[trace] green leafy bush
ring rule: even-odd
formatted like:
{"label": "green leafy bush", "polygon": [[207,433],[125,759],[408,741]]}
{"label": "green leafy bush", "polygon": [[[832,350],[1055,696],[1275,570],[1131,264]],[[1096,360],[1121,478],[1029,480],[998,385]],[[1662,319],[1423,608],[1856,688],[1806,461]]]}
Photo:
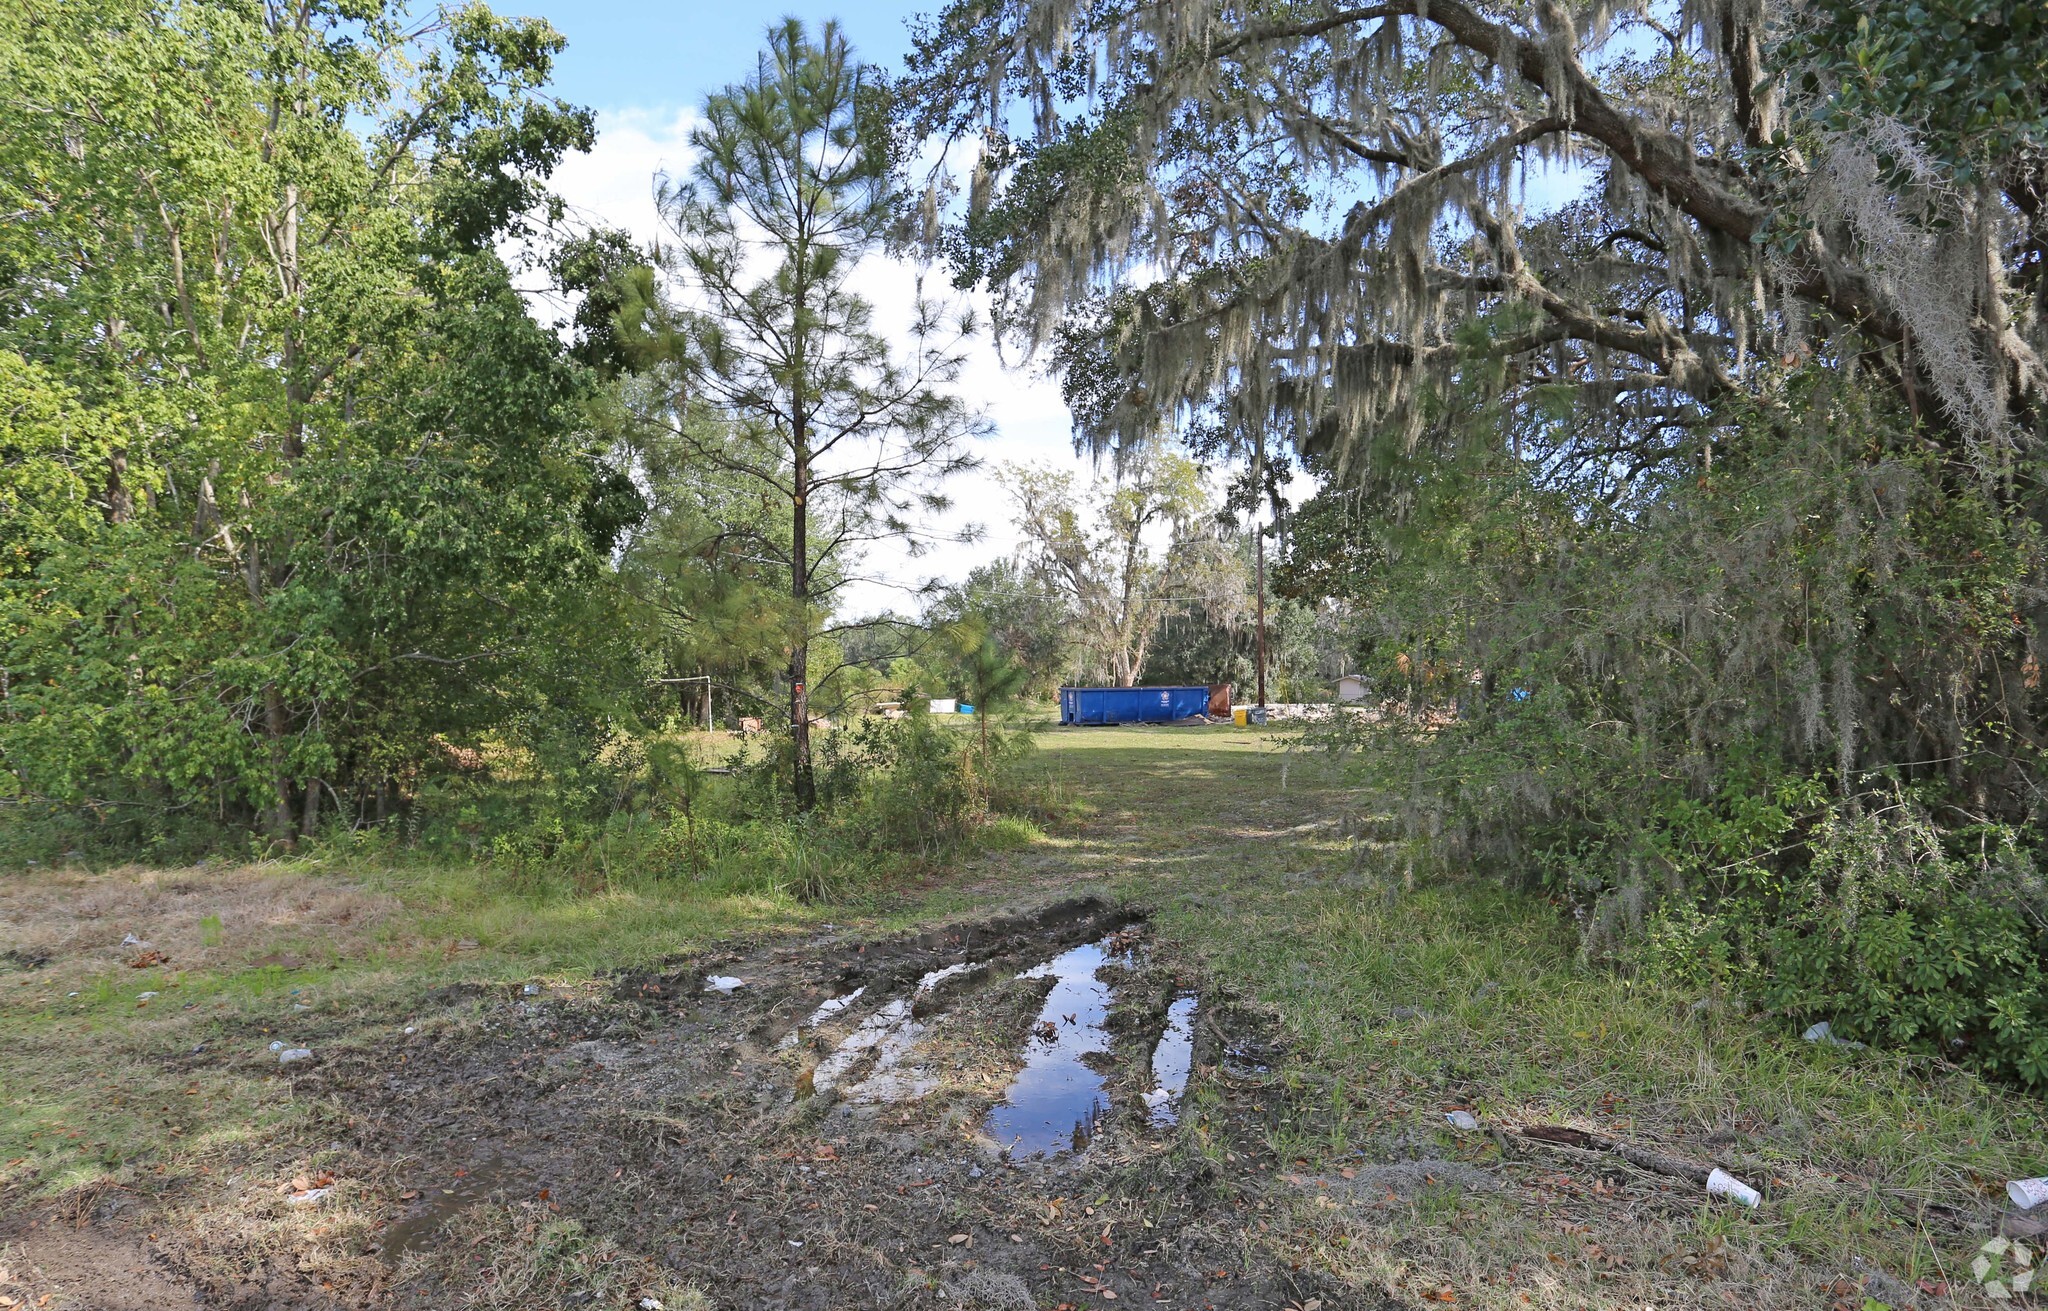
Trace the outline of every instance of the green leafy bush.
{"label": "green leafy bush", "polygon": [[[1328,740],[1367,759],[1419,858],[1494,875],[1553,898],[1579,921],[1586,961],[1639,968],[1655,979],[1736,995],[1780,1014],[1794,1030],[1825,1018],[1846,1037],[1968,1062],[1997,1077],[2048,1088],[2048,895],[2043,894],[2033,751],[2010,725],[2039,722],[2045,681],[2017,626],[2044,555],[2039,526],[1986,496],[1982,481],[1917,440],[1911,418],[1881,411],[1817,371],[1787,381],[1797,406],[1770,414],[1731,410],[1712,476],[1642,487],[1618,507],[1591,509],[1573,488],[1479,452],[1425,452],[1442,463],[1415,474],[1413,521],[1383,523],[1336,579],[1373,618],[1363,662],[1407,713],[1329,730]],[[1332,505],[1328,530],[1355,533]]]}
{"label": "green leafy bush", "polygon": [[621,878],[683,880],[714,893],[788,895],[809,901],[840,896],[984,842],[1012,845],[1031,828],[1033,789],[1012,782],[1032,746],[1027,733],[991,732],[988,754],[963,724],[917,712],[895,721],[869,716],[818,738],[818,808],[804,813],[790,792],[786,735],[757,735],[714,773],[695,757],[702,744],[674,728],[615,739],[602,753],[549,758],[535,751],[507,752],[490,772],[444,772],[417,783],[407,818],[347,840],[358,852],[370,844],[409,848],[426,859],[484,863],[516,881],[600,887]]}

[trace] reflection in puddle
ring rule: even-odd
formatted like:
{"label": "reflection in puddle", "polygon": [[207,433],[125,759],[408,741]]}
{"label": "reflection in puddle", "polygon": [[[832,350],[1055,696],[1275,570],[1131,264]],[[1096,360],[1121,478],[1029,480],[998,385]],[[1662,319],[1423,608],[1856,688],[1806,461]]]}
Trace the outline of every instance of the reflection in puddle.
{"label": "reflection in puddle", "polygon": [[911,1019],[911,1002],[907,999],[898,999],[890,1002],[865,1020],[813,1072],[813,1088],[821,1094],[835,1087],[871,1054],[875,1057],[873,1074],[887,1074],[923,1033],[925,1028]]}
{"label": "reflection in puddle", "polygon": [[463,1209],[497,1192],[508,1170],[502,1158],[488,1157],[476,1163],[461,1177],[450,1180],[452,1187],[432,1186],[420,1189],[420,1198],[408,1204],[407,1212],[384,1229],[381,1238],[381,1258],[388,1265],[395,1265],[409,1252],[419,1249],[438,1232],[446,1221]]}
{"label": "reflection in puddle", "polygon": [[859,999],[866,990],[863,985],[844,995],[829,999],[819,1005],[807,1019],[802,1027],[815,1027],[834,1015],[845,1009]]}
{"label": "reflection in puddle", "polygon": [[865,986],[861,986],[844,995],[829,999],[822,1003],[801,1023],[784,1036],[777,1047],[787,1050],[796,1046],[803,1031],[814,1029],[856,1002],[865,993]]}
{"label": "reflection in puddle", "polygon": [[1057,981],[1044,1002],[1023,1053],[1024,1064],[1001,1101],[990,1110],[986,1126],[990,1136],[1017,1156],[1048,1155],[1085,1147],[1108,1103],[1103,1079],[1081,1061],[1086,1054],[1107,1051],[1111,1042],[1103,1024],[1112,999],[1111,988],[1096,977],[1112,943],[1109,939],[1074,948],[1018,976],[1025,979],[1052,977]]}
{"label": "reflection in puddle", "polygon": [[1265,1045],[1249,1041],[1242,1041],[1225,1047],[1221,1066],[1225,1074],[1233,1078],[1256,1078],[1270,1073],[1271,1065],[1268,1052]]}
{"label": "reflection in puddle", "polygon": [[978,963],[962,961],[925,974],[920,979],[914,990],[917,995],[928,994],[944,982],[979,968]]}
{"label": "reflection in puddle", "polygon": [[1144,1095],[1151,1122],[1158,1126],[1168,1126],[1178,1123],[1178,1102],[1185,1089],[1192,1065],[1193,1024],[1197,1001],[1193,995],[1186,995],[1175,1000],[1169,1009],[1167,1026],[1153,1054],[1151,1062],[1153,1089]]}

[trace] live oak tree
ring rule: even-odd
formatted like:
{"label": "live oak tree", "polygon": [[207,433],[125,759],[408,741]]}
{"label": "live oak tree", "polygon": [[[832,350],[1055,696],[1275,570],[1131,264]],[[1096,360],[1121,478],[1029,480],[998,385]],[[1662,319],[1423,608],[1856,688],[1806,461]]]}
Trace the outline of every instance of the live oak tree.
{"label": "live oak tree", "polygon": [[[909,326],[890,341],[851,282],[859,261],[883,253],[896,213],[890,145],[877,75],[856,61],[837,27],[827,24],[814,38],[793,20],[773,29],[754,75],[709,98],[690,140],[696,157],[687,176],[664,183],[660,205],[676,237],[662,249],[661,279],[645,273],[625,297],[624,332],[644,371],[668,384],[668,399],[656,408],[683,460],[747,480],[786,513],[788,535],[753,534],[751,547],[780,566],[789,588],[785,638],[794,799],[801,810],[815,806],[809,709],[812,643],[831,632],[832,594],[854,578],[861,546],[884,539],[927,544],[919,519],[946,506],[940,482],[973,463],[964,443],[984,422],[949,390],[960,374],[973,317],[916,294]],[[701,406],[723,421],[706,425],[691,417]]]}
{"label": "live oak tree", "polygon": [[922,27],[899,120],[912,138],[939,133],[966,202],[948,210],[947,176],[931,192],[958,276],[995,290],[999,325],[1058,366],[1085,439],[1124,452],[1178,430],[1203,450],[1293,451],[1320,476],[1324,494],[1291,520],[1282,585],[1360,614],[1367,671],[1388,680],[1424,661],[1461,706],[1455,722],[1420,736],[1391,721],[1376,743],[1419,845],[1575,900],[1592,954],[1659,914],[1672,968],[1887,1039],[2048,1083],[2048,885],[2037,825],[2048,813],[2048,548],[2048,295],[2048,11],[2004,0],[1502,3],[1497,0],[1202,0],[1186,4],[959,0]]}
{"label": "live oak tree", "polygon": [[[1511,5],[1431,0],[1105,4],[1084,0],[962,0],[923,29],[906,93],[906,122],[978,149],[969,216],[951,246],[965,273],[1006,291],[1011,328],[1049,341],[1082,310],[1108,370],[1083,386],[1090,429],[1101,439],[1141,436],[1165,418],[1221,408],[1245,439],[1272,428],[1343,466],[1366,457],[1375,433],[1413,436],[1428,382],[1496,360],[1503,388],[1531,408],[1562,392],[1592,426],[1559,454],[1576,462],[1706,457],[1698,415],[1732,389],[1755,390],[1801,350],[1868,349],[1874,376],[1919,399],[1989,458],[2038,421],[2044,327],[2031,299],[2044,248],[2043,21],[2036,8],[1952,0],[1916,44],[1897,23],[1859,20],[1860,5],[1719,0],[1699,5]],[[1522,187],[1548,170],[1602,183],[1554,215],[1527,217]],[[1926,96],[1966,102],[1931,121],[1905,70],[1917,67]]]}
{"label": "live oak tree", "polygon": [[[1916,482],[1939,503],[1991,516],[2003,580],[2003,629],[1994,604],[1949,650],[1864,666],[1872,631],[1905,631],[1845,585],[1855,569],[1822,578],[1828,641],[1746,649],[1747,668],[1796,665],[1813,688],[1799,736],[1833,744],[1835,770],[1969,756],[2009,814],[2033,808],[2038,692],[2019,672],[2048,647],[2048,603],[2030,526],[2048,515],[2040,481],[2048,336],[2041,283],[2048,266],[2048,54],[2038,7],[1944,0],[1919,19],[1868,18],[1840,0],[1533,6],[1430,0],[1102,4],[1081,0],[962,0],[924,25],[900,101],[904,128],[946,140],[942,170],[972,158],[965,209],[939,238],[962,277],[996,291],[1000,325],[1060,367],[1082,434],[1100,448],[1130,448],[1172,429],[1246,451],[1286,442],[1335,485],[1371,494],[1374,515],[1409,515],[1453,464],[1501,457],[1524,476],[1583,503],[1576,520],[1633,532],[1673,489],[1729,471],[1729,460],[1798,448],[1809,416],[1841,437],[1842,532],[1894,517],[1881,489]],[[1725,615],[1669,596],[1656,623],[1724,626]],[[1864,406],[1888,435],[1860,442],[1835,403]],[[1932,537],[1902,545],[1931,558],[1960,544]]]}

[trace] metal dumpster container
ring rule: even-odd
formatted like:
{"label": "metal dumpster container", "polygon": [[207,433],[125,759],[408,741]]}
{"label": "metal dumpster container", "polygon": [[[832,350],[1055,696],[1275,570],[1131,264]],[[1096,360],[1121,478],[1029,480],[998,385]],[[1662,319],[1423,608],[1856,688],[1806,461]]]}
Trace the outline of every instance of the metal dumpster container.
{"label": "metal dumpster container", "polygon": [[1185,719],[1206,717],[1210,702],[1210,689],[1205,686],[1106,688],[1062,687],[1059,691],[1061,724],[1081,724],[1170,723]]}

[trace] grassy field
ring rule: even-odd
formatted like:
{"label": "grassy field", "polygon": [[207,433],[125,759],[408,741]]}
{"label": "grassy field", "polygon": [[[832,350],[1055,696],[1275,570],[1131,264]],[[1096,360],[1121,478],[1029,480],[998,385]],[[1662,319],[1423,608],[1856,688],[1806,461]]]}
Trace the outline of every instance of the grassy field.
{"label": "grassy field", "polygon": [[[1574,1307],[1973,1305],[1984,1300],[1969,1265],[1999,1225],[2003,1180],[2048,1172],[2048,1119],[2041,1104],[1928,1062],[1802,1043],[1791,1020],[1738,1015],[1722,1002],[1579,966],[1574,929],[1549,904],[1454,878],[1413,886],[1339,763],[1238,729],[1133,729],[1049,731],[1031,767],[1081,818],[949,872],[830,905],[717,892],[641,869],[573,883],[493,868],[432,868],[343,855],[248,867],[7,873],[0,897],[0,1296],[57,1294],[48,1306],[95,1306],[57,1271],[49,1232],[123,1222],[132,1250],[205,1229],[272,1252],[317,1245],[310,1221],[278,1213],[273,1194],[320,1172],[321,1144],[349,1112],[281,1074],[271,1042],[391,1064],[408,1029],[449,1020],[445,993],[538,986],[570,993],[729,941],[775,942],[834,923],[870,937],[1091,891],[1143,910],[1166,951],[1204,979],[1205,1004],[1254,1018],[1279,1053],[1262,1076],[1258,1142],[1199,1079],[1171,1153],[1257,1189],[1257,1242],[1270,1257],[1399,1306]],[[1767,1195],[1752,1212],[1607,1153],[1533,1143],[1517,1129],[1564,1125],[1732,1171]],[[577,1290],[624,1298],[634,1283],[618,1279],[611,1234],[554,1231],[552,1269],[530,1274],[535,1306]],[[504,1212],[477,1212],[462,1241],[533,1252],[536,1240]],[[235,1214],[225,1180],[262,1181],[267,1207]],[[131,933],[168,959],[138,968]],[[1444,1113],[1463,1109],[1482,1127],[1454,1130]],[[702,1286],[711,1306],[748,1305]]]}
{"label": "grassy field", "polygon": [[[2048,1118],[2041,1103],[1922,1060],[1802,1043],[1792,1021],[1732,1014],[1720,1001],[1578,966],[1576,933],[1551,905],[1472,881],[1410,886],[1396,853],[1346,835],[1374,827],[1337,767],[1322,758],[1249,749],[1242,738],[1179,739],[1169,731],[1129,730],[1067,740],[1051,757],[1105,807],[1071,856],[1157,909],[1157,920],[1200,957],[1208,972],[1275,1014],[1294,1046],[1285,1077],[1299,1089],[1299,1112],[1274,1127],[1274,1147],[1305,1179],[1351,1163],[1406,1156],[1423,1139],[1445,1158],[1500,1165],[1505,1147],[1525,1186],[1479,1191],[1449,1187],[1385,1206],[1366,1224],[1333,1216],[1320,1189],[1302,1188],[1294,1219],[1304,1251],[1363,1282],[1406,1290],[1412,1297],[1486,1306],[1809,1305],[1970,1301],[1970,1262],[1996,1229],[1980,1212],[2003,1204],[2002,1181],[2048,1169]],[[1724,1163],[1770,1197],[1754,1214],[1585,1153],[1560,1156],[1446,1127],[1448,1109],[1471,1109],[1483,1125],[1562,1124],[1657,1145],[1671,1155]]]}

